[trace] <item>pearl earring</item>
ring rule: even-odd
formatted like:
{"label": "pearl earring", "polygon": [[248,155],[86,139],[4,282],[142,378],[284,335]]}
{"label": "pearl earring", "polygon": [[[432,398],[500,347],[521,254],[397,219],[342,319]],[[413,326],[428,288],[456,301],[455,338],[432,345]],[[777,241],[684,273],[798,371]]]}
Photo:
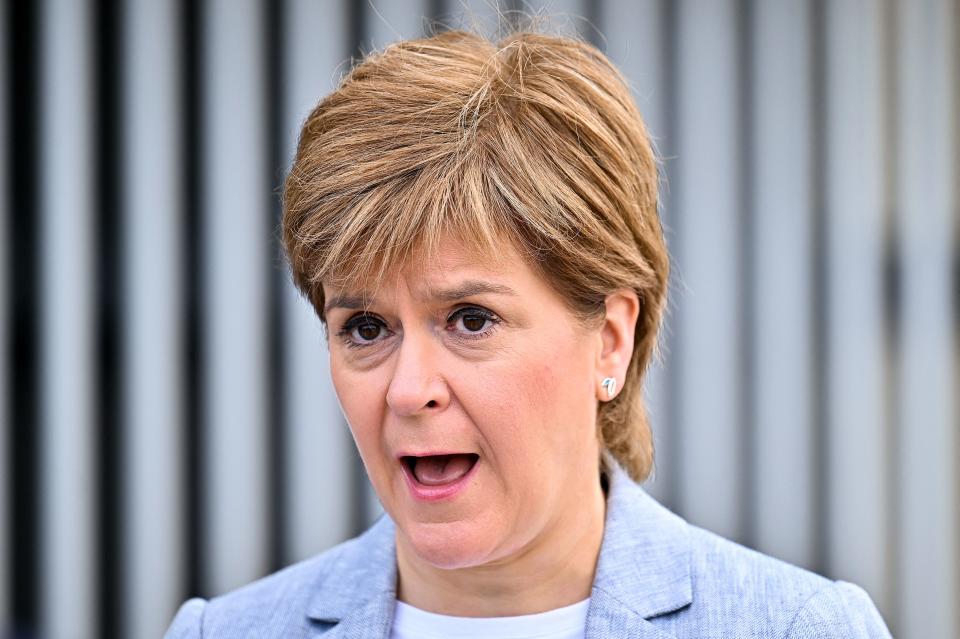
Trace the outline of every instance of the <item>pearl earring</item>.
{"label": "pearl earring", "polygon": [[617,382],[615,378],[611,377],[607,377],[602,381],[601,385],[606,389],[607,393],[608,399],[612,399],[616,390]]}

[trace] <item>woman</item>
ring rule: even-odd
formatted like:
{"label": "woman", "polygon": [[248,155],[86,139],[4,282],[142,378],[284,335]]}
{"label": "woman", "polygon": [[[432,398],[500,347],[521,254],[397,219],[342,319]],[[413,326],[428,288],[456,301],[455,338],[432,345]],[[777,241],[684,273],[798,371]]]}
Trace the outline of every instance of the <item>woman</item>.
{"label": "woman", "polygon": [[284,197],[284,238],[295,282],[314,306],[326,329],[335,391],[385,513],[363,536],[210,602],[190,600],[180,610],[167,637],[889,637],[869,596],[856,585],[830,580],[757,553],[687,523],[655,502],[639,486],[653,466],[652,436],[640,399],[643,374],[654,353],[666,299],[669,262],[657,210],[657,167],[650,140],[623,79],[599,50],[579,41],[520,31],[495,44],[466,32],[452,31],[424,39],[398,43],[360,63],[305,122]]}

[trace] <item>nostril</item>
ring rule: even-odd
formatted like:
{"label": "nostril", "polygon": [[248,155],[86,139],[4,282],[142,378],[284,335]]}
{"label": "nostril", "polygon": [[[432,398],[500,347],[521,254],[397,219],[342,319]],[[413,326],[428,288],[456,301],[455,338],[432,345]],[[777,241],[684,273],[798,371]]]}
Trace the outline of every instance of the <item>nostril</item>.
{"label": "nostril", "polygon": [[435,400],[429,400],[426,406],[431,408],[436,406],[437,404]]}

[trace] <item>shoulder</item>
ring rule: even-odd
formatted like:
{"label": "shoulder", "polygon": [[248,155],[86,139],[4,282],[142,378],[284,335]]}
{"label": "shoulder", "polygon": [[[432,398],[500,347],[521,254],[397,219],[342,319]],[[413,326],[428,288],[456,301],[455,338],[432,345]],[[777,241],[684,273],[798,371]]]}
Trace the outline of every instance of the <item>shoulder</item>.
{"label": "shoulder", "polygon": [[830,584],[830,580],[813,572],[742,545],[734,541],[689,523],[692,571],[698,592],[702,597],[721,596],[726,591],[750,598],[767,596],[776,598],[780,605],[800,602]]}
{"label": "shoulder", "polygon": [[693,601],[687,614],[697,621],[709,622],[708,628],[722,629],[720,636],[749,636],[794,639],[803,637],[830,638],[858,638],[891,637],[869,595],[862,588],[847,582],[832,580],[800,567],[751,549],[699,527],[689,524],[691,544],[691,571],[694,587]]}
{"label": "shoulder", "polygon": [[[846,637],[856,639],[891,637],[868,594],[852,584],[831,580],[806,569],[749,548],[693,524],[659,503],[612,461],[607,523],[594,591],[604,595],[603,625],[621,630],[634,622],[650,624],[661,632],[650,636],[707,639],[733,637],[782,639]],[[632,614],[625,618],[624,607]]]}
{"label": "shoulder", "polygon": [[870,597],[863,589],[856,585],[845,581],[836,581],[818,591],[807,600],[794,618],[787,636],[789,638],[812,637],[838,639],[849,637],[890,637],[890,633]]}
{"label": "shoulder", "polygon": [[353,538],[313,557],[287,567],[232,591],[208,600],[193,598],[182,604],[163,639],[197,639],[201,637],[254,636],[260,637],[285,636],[306,636],[308,620],[306,614],[310,596],[330,575],[335,573],[341,557],[359,538]]}

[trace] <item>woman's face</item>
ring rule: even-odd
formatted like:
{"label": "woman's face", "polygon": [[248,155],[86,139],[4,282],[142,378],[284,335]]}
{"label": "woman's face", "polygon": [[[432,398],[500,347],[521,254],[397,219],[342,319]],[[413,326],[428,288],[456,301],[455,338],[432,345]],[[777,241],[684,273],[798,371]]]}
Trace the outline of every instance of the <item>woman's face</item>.
{"label": "woman's face", "polygon": [[363,309],[361,290],[338,290],[324,285],[332,377],[336,392],[373,485],[386,511],[398,525],[398,541],[440,569],[474,566],[505,560],[532,547],[540,537],[561,528],[597,488],[599,446],[595,435],[598,379],[597,362],[604,345],[599,332],[580,326],[551,287],[510,248],[496,262],[476,256],[459,242],[447,240],[436,264],[402,270],[393,281],[384,281]]}

